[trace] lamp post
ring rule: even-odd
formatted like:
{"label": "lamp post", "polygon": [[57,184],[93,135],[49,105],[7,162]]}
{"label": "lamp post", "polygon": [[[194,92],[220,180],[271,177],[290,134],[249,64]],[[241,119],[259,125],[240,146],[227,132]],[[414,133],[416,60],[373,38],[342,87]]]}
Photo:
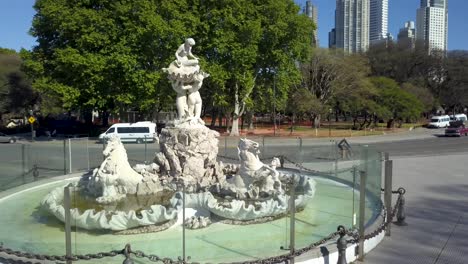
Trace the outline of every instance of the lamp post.
{"label": "lamp post", "polygon": [[[34,131],[33,122],[29,121],[30,122],[31,130],[31,141],[34,141]],[[33,112],[34,114],[33,110],[29,110],[30,118],[33,117]]]}
{"label": "lamp post", "polygon": [[276,136],[276,71],[274,75],[273,90],[273,122],[274,136]]}
{"label": "lamp post", "polygon": [[329,137],[331,137],[331,120],[332,108],[330,108],[329,111],[328,122],[329,120]]}

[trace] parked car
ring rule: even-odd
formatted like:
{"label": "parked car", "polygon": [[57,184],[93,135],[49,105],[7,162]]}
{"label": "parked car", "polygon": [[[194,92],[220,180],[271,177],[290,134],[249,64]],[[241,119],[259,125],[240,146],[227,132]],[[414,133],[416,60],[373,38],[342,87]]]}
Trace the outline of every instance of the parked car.
{"label": "parked car", "polygon": [[445,131],[445,136],[461,136],[463,135],[468,136],[468,129],[463,122],[464,121],[452,121],[451,120],[450,125]]}
{"label": "parked car", "polygon": [[0,132],[0,143],[15,143],[17,141],[16,137],[4,134],[5,133]]}

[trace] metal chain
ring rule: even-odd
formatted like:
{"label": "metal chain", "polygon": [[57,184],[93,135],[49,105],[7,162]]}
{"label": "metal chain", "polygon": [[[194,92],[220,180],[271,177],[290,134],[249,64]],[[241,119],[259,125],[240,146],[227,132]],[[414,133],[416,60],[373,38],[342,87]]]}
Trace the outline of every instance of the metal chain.
{"label": "metal chain", "polygon": [[[393,219],[396,214],[397,209],[401,201],[402,194],[404,194],[404,191],[400,191],[400,190],[404,190],[403,188],[399,188],[400,194],[392,210],[391,215],[386,218],[386,213],[385,206],[382,207],[383,212],[382,216],[383,220],[379,227],[375,230],[370,233],[364,235],[363,239],[366,240],[370,239],[377,236],[378,235],[387,228],[387,226],[391,223]],[[360,239],[359,235],[348,231],[347,235],[352,237],[354,238],[346,241],[349,243],[354,244],[358,243]]]}
{"label": "metal chain", "polygon": [[18,251],[13,250],[9,248],[4,247],[0,241],[0,252],[4,253],[18,257],[23,258],[39,260],[58,261],[65,261],[69,260],[74,261],[83,260],[100,259],[106,257],[114,257],[118,255],[123,254],[121,250],[115,250],[107,252],[103,252],[91,254],[79,255],[74,255],[68,256],[64,255],[58,256],[60,255],[54,255],[36,254]]}

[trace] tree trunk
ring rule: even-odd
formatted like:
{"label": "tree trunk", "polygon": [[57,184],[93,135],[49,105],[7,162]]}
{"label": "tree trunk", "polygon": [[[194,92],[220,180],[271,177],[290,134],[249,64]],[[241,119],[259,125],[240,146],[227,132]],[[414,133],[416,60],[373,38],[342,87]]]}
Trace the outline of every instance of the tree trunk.
{"label": "tree trunk", "polygon": [[224,118],[223,112],[219,111],[218,114],[218,124],[219,128],[222,128],[223,126],[223,116]]}
{"label": "tree trunk", "polygon": [[238,136],[240,135],[239,130],[239,119],[242,115],[245,108],[245,103],[239,101],[239,88],[237,83],[236,82],[235,89],[235,93],[234,110],[232,118],[232,126],[230,134],[230,136]]}
{"label": "tree trunk", "polygon": [[212,116],[210,126],[211,129],[213,129],[216,123],[217,116],[218,112],[214,107],[212,110]]}
{"label": "tree trunk", "polygon": [[249,117],[248,124],[249,122],[248,129],[250,130],[254,130],[254,126],[253,122],[254,118],[254,114],[253,112],[249,112]]}
{"label": "tree trunk", "polygon": [[316,129],[320,128],[321,124],[321,116],[322,115],[319,114],[315,115],[313,123],[315,129],[316,127]]}
{"label": "tree trunk", "polygon": [[387,122],[387,128],[392,128],[394,124],[394,119],[392,118],[393,119],[389,119]]}

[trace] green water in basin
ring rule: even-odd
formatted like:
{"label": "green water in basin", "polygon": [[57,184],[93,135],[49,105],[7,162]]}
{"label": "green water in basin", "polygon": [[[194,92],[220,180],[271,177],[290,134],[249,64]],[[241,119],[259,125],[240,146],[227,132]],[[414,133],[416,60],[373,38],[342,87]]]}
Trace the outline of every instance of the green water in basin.
{"label": "green water in basin", "polygon": [[[289,244],[290,224],[288,216],[284,218],[262,224],[246,225],[231,225],[220,223],[215,223],[205,229],[193,230],[186,230],[185,235],[186,256],[191,256],[191,261],[216,263],[252,260],[288,253],[280,247],[288,248]],[[62,181],[37,187],[8,196],[0,200],[0,242],[3,242],[5,247],[38,254],[44,254],[65,255],[65,242],[64,225],[53,216],[39,209],[40,202],[47,193],[54,188],[65,185]],[[353,214],[358,215],[358,203],[359,195],[349,186],[324,178],[314,177],[317,183],[315,196],[309,202],[304,210],[296,214],[295,229],[295,242],[296,248],[301,248],[321,239],[335,231],[339,224],[350,228],[353,224]],[[105,231],[101,232],[89,231],[73,228],[72,237],[72,246],[73,254],[83,254],[122,249],[129,242],[134,250],[140,250],[146,253],[174,259],[182,255],[182,227],[178,226],[161,232],[132,235],[114,235],[110,232]],[[379,203],[370,198],[366,203],[366,221],[373,219],[380,211]],[[83,261],[83,263],[122,263],[123,257],[89,261]],[[143,259],[134,259],[135,263],[152,263]]]}

